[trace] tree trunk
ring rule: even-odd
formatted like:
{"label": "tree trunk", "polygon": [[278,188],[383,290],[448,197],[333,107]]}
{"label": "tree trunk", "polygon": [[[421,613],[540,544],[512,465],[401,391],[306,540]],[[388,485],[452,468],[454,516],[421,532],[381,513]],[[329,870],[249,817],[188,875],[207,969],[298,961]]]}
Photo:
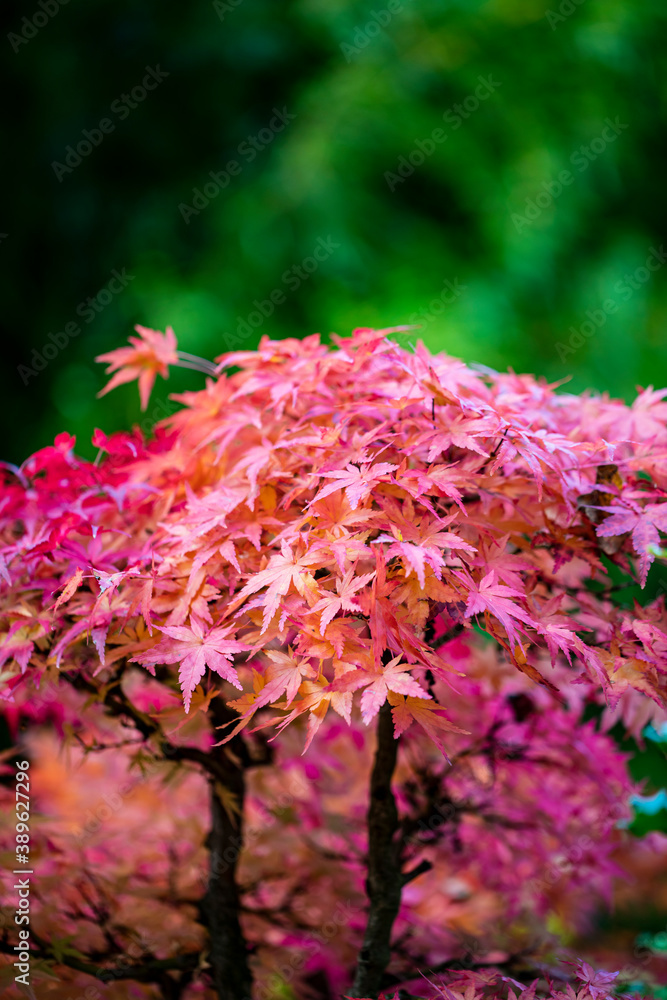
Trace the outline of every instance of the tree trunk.
{"label": "tree trunk", "polygon": [[[248,962],[248,953],[239,918],[239,893],[236,881],[236,871],[243,840],[243,814],[245,786],[246,747],[241,745],[241,738],[237,737],[228,744],[210,750],[221,778],[210,778],[211,790],[211,828],[208,840],[210,854],[208,887],[202,903],[202,911],[209,933],[210,955],[213,981],[219,1000],[251,1000],[252,978]],[[237,716],[217,697],[211,704],[211,717],[215,727]],[[240,759],[237,763],[228,752],[227,747]],[[220,795],[225,794],[227,809]]]}
{"label": "tree trunk", "polygon": [[398,741],[394,739],[393,725],[390,706],[386,701],[379,712],[377,730],[377,745],[371,778],[368,817],[368,876],[366,887],[370,902],[369,915],[362,948],[360,952],[352,993],[356,997],[377,997],[380,991],[382,977],[391,957],[390,944],[392,927],[399,910],[403,881],[401,871],[401,845],[396,836],[398,825],[398,815],[391,784],[397,756]]}

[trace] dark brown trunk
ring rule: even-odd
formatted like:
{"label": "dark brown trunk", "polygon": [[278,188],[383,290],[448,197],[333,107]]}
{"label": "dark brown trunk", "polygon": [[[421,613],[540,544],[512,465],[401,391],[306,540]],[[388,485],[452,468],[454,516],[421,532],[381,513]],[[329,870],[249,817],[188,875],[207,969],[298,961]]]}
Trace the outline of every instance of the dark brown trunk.
{"label": "dark brown trunk", "polygon": [[[224,746],[213,748],[211,752],[220,770],[220,779],[211,777],[211,827],[208,840],[210,854],[208,887],[202,903],[202,910],[209,933],[209,959],[212,969],[212,976],[218,1000],[251,1000],[252,978],[248,962],[248,953],[239,918],[240,903],[236,872],[243,839],[243,815],[245,788],[245,747],[241,747],[239,737]],[[218,698],[211,703],[212,722],[217,726],[235,716]],[[221,797],[224,792],[227,809]]]}
{"label": "dark brown trunk", "polygon": [[393,725],[390,706],[386,701],[379,712],[377,730],[377,745],[371,777],[368,817],[368,871],[367,888],[370,904],[367,926],[358,962],[352,993],[357,997],[377,997],[381,989],[381,979],[391,957],[390,943],[392,927],[399,910],[402,887],[400,838],[396,837],[398,828],[398,815],[391,784],[396,762],[398,741],[394,739]]}

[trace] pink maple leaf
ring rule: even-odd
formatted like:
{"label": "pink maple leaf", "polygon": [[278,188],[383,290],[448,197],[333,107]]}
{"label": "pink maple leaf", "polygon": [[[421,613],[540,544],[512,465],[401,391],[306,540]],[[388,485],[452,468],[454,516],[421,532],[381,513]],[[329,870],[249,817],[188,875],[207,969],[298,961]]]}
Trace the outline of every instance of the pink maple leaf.
{"label": "pink maple leaf", "polygon": [[266,650],[266,654],[272,662],[268,667],[265,673],[266,683],[254,702],[253,711],[262,706],[275,701],[284,693],[286,697],[285,705],[289,706],[295,697],[304,677],[315,678],[316,672],[309,662],[308,658],[296,659],[290,646],[287,654],[278,650]]}
{"label": "pink maple leaf", "polygon": [[402,531],[396,525],[392,525],[393,536],[381,534],[376,541],[387,541],[392,543],[387,550],[386,557],[390,558],[397,555],[403,557],[407,570],[406,577],[414,569],[421,587],[425,587],[425,562],[430,565],[435,575],[440,580],[445,561],[438,549],[464,550],[471,553],[475,551],[474,547],[460,538],[454,533],[446,531],[438,531],[438,524],[423,527],[419,530],[413,529],[413,540],[404,540]]}
{"label": "pink maple leaf", "polygon": [[462,494],[456,486],[469,485],[469,479],[463,476],[459,470],[450,471],[454,465],[431,465],[427,471],[416,469],[408,468],[407,459],[404,459],[392,481],[404,489],[415,499],[419,499],[424,507],[434,516],[438,517],[431,504],[426,498],[425,494],[433,494],[446,497],[453,500],[459,507],[465,517],[468,513],[461,501]]}
{"label": "pink maple leaf", "polygon": [[361,710],[364,723],[368,725],[375,716],[387,698],[389,691],[415,698],[430,699],[431,697],[419,684],[405,668],[405,664],[400,664],[403,654],[398,654],[379,672],[370,672],[360,669],[350,670],[332,684],[332,689],[336,690],[353,691],[365,686],[366,688],[361,698]]}
{"label": "pink maple leaf", "polygon": [[370,581],[375,575],[374,571],[355,578],[353,567],[348,570],[343,579],[336,578],[336,594],[328,594],[322,598],[310,609],[314,612],[321,611],[320,626],[320,633],[324,635],[328,623],[333,619],[337,612],[344,609],[354,613],[362,610],[353,595]]}
{"label": "pink maple leaf", "polygon": [[633,504],[635,509],[618,505],[606,506],[598,508],[612,515],[597,527],[597,533],[601,538],[631,532],[634,549],[640,555],[640,581],[642,588],[645,585],[649,569],[655,557],[652,547],[658,545],[660,540],[659,531],[667,532],[667,504],[647,504],[643,509]]}
{"label": "pink maple leaf", "polygon": [[309,569],[321,558],[319,553],[312,551],[306,552],[300,557],[296,557],[289,545],[283,540],[281,544],[281,554],[275,554],[270,558],[268,566],[250,579],[235,598],[226,613],[237,607],[248,596],[266,586],[267,590],[262,603],[264,607],[262,634],[266,631],[280,603],[280,597],[286,594],[292,582],[301,595],[314,594],[317,590],[317,585]]}
{"label": "pink maple leaf", "polygon": [[185,711],[189,712],[191,697],[207,666],[237,688],[242,689],[236,670],[231,666],[230,661],[233,653],[247,651],[250,647],[243,643],[226,638],[234,629],[233,625],[213,627],[205,631],[204,624],[197,616],[191,615],[191,626],[155,626],[167,636],[149,650],[138,654],[132,660],[146,666],[180,662],[179,679],[184,697]]}
{"label": "pink maple leaf", "polygon": [[138,325],[134,329],[139,333],[139,337],[128,337],[132,347],[123,347],[95,357],[98,362],[110,362],[106,374],[116,373],[98,395],[99,398],[120,385],[138,378],[142,411],[146,409],[152,388],[157,374],[167,379],[168,373],[168,365],[175,365],[180,362],[176,351],[177,341],[172,328],[168,326],[164,334]]}
{"label": "pink maple leaf", "polygon": [[0,668],[4,665],[7,660],[15,659],[20,666],[22,674],[26,671],[33,649],[34,643],[27,635],[26,623],[20,620],[13,623],[8,632],[3,638],[2,646],[0,648]]}
{"label": "pink maple leaf", "polygon": [[352,510],[356,509],[360,502],[367,497],[375,485],[391,472],[398,468],[395,464],[387,463],[377,463],[373,465],[366,464],[359,468],[352,464],[348,464],[345,470],[318,473],[321,477],[334,478],[335,482],[323,487],[307,506],[309,506],[339,489],[344,489]]}
{"label": "pink maple leaf", "polygon": [[507,633],[508,638],[511,644],[520,643],[516,629],[515,619],[536,628],[537,624],[519,605],[517,601],[510,598],[522,597],[521,593],[513,588],[497,584],[495,571],[491,570],[484,577],[478,585],[467,571],[454,571],[455,575],[465,582],[469,592],[465,613],[466,618],[482,611],[488,611],[501,622]]}
{"label": "pink maple leaf", "polygon": [[577,961],[578,968],[576,974],[577,979],[586,984],[590,993],[593,998],[606,998],[612,993],[614,981],[619,975],[619,971],[611,972],[593,969],[586,961],[579,959]]}

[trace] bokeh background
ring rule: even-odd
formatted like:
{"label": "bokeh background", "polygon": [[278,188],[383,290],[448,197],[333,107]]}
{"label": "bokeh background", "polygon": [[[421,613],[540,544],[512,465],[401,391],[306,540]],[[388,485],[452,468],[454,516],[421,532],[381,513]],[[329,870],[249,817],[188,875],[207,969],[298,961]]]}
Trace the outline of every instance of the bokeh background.
{"label": "bokeh background", "polygon": [[[261,336],[348,335],[354,326],[423,322],[423,330],[402,338],[497,368],[512,367],[558,380],[572,376],[567,389],[593,388],[631,399],[637,384],[667,385],[667,267],[637,272],[667,238],[666,157],[667,11],[663,0],[289,0],[219,0],[188,5],[149,0],[5,1],[5,176],[0,245],[5,353],[0,388],[8,417],[1,458],[19,462],[62,428],[78,433],[78,450],[91,456],[91,427],[119,428],[139,418],[136,385],[95,400],[105,378],[94,356],[124,343],[134,324],[175,329],[181,349],[210,358],[235,345],[239,324],[276,288],[287,297],[242,344],[253,348]],[[233,159],[241,168],[197,215],[183,210],[208,182]],[[297,288],[282,276],[310,255],[320,239],[339,244]],[[82,330],[38,372],[36,356],[73,321]],[[154,399],[166,402],[170,390],[199,387],[202,377],[190,371],[158,385]],[[76,146],[106,117],[114,128],[77,163]],[[408,177],[391,180],[402,162],[404,175],[438,127],[446,136]],[[617,308],[589,337],[574,333],[610,299]],[[149,67],[170,74],[141,100],[131,100]],[[133,277],[118,295],[104,292],[114,269]],[[295,117],[278,133],[269,131],[275,108]],[[474,97],[481,76],[493,88],[482,101]],[[558,194],[558,175],[566,169],[572,178]],[[100,311],[85,311],[101,291]]]}
{"label": "bokeh background", "polygon": [[[181,349],[211,359],[225,350],[256,347],[260,337],[348,334],[355,326],[421,323],[422,329],[397,337],[492,367],[529,371],[578,391],[591,388],[631,400],[637,385],[667,386],[667,201],[665,197],[667,62],[667,9],[664,0],[220,0],[187,5],[155,0],[5,0],[3,186],[0,238],[3,346],[0,386],[5,416],[0,458],[18,463],[63,429],[77,434],[77,452],[92,458],[91,434],[95,425],[110,431],[143,420],[145,429],[169,411],[169,392],[201,387],[202,375],[174,370],[168,384],[158,380],[148,412],[141,415],[134,383],[96,400],[106,376],[94,356],[122,345],[136,323],[159,329],[173,325]],[[640,753],[631,745],[636,776],[648,776],[647,796],[665,794],[665,733]],[[666,797],[638,810],[637,831],[667,827]],[[664,913],[648,918],[636,908],[627,918],[639,933],[663,934]],[[285,299],[270,312],[270,294],[277,289]],[[303,266],[318,245],[322,260]]]}

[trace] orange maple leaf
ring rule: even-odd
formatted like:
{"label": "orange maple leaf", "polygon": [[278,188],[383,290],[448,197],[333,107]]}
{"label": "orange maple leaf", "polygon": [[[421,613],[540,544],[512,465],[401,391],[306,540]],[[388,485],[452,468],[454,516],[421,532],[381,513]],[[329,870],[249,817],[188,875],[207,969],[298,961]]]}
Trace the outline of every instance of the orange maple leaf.
{"label": "orange maple leaf", "polygon": [[178,364],[177,341],[172,328],[168,326],[164,334],[138,325],[134,327],[140,336],[127,338],[133,346],[119,348],[96,357],[96,361],[110,363],[106,373],[117,372],[97,396],[101,397],[119,385],[138,379],[142,411],[146,409],[155,379],[158,373],[164,378],[168,378],[168,366]]}

